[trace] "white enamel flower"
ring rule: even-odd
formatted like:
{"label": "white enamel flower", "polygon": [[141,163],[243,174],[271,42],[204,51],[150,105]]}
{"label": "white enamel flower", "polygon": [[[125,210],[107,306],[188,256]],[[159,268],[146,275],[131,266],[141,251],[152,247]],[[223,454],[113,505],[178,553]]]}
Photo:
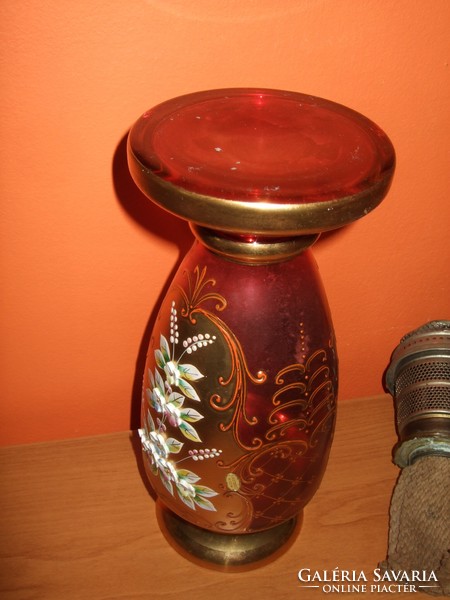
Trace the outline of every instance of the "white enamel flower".
{"label": "white enamel flower", "polygon": [[180,375],[181,375],[179,371],[178,366],[174,361],[170,361],[164,364],[164,371],[166,375],[167,381],[170,386],[179,386]]}

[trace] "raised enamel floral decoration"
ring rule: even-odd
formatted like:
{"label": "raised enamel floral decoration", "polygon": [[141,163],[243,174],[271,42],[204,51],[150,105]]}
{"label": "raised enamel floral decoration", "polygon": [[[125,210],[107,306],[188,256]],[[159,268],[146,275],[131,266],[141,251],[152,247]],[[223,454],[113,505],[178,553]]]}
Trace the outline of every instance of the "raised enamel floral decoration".
{"label": "raised enamel floral decoration", "polygon": [[203,374],[192,364],[182,362],[184,358],[206,348],[215,341],[215,337],[207,333],[184,339],[179,350],[178,314],[173,300],[171,309],[169,342],[161,333],[160,340],[160,348],[155,351],[156,367],[154,373],[149,369],[148,374],[150,385],[145,391],[149,405],[159,414],[156,425],[148,409],[145,428],[139,430],[143,446],[150,459],[154,475],[159,476],[167,490],[174,496],[175,489],[182,502],[192,509],[198,506],[204,509],[214,511],[215,507],[209,498],[216,496],[217,492],[199,483],[200,477],[190,470],[178,466],[183,462],[189,459],[196,461],[219,456],[222,451],[215,449],[191,449],[187,456],[174,463],[172,456],[179,455],[185,443],[175,438],[166,436],[166,423],[177,429],[186,438],[192,442],[201,444],[201,440],[193,424],[202,419],[203,415],[187,403],[201,401],[193,385],[195,381],[203,378]]}

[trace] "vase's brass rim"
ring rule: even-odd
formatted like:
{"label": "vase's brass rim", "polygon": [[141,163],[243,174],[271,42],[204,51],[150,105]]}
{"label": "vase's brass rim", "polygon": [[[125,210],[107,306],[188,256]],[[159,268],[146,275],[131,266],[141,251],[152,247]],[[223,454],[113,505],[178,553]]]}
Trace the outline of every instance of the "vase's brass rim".
{"label": "vase's brass rim", "polygon": [[301,253],[314,244],[320,234],[314,234],[276,239],[266,238],[253,241],[244,241],[238,238],[234,238],[219,234],[213,230],[190,223],[190,227],[196,238],[205,246],[212,251],[228,259],[248,264],[261,265],[287,260]]}
{"label": "vase's brass rim", "polygon": [[233,532],[219,533],[201,528],[186,521],[165,507],[158,501],[156,505],[157,519],[162,533],[175,549],[186,558],[201,566],[228,572],[239,572],[261,567],[277,558],[291,547],[299,532],[302,520],[302,512],[298,516],[266,530],[252,533],[233,534]]}
{"label": "vase's brass rim", "polygon": [[389,189],[394,169],[394,163],[378,182],[355,194],[330,200],[305,203],[279,203],[272,201],[259,201],[253,202],[208,196],[184,189],[161,178],[139,160],[132,149],[129,138],[127,146],[129,169],[135,182],[143,193],[148,196],[157,204],[171,213],[203,227],[210,228],[232,233],[252,233],[261,235],[282,236],[306,235],[323,232],[338,228],[359,219],[370,212],[379,205]]}

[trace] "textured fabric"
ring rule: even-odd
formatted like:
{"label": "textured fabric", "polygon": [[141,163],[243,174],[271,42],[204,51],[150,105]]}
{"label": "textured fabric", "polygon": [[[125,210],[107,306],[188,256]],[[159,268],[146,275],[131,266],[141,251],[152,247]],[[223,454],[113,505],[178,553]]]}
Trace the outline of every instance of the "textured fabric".
{"label": "textured fabric", "polygon": [[420,589],[434,595],[450,595],[450,458],[435,456],[427,456],[418,460],[413,464],[403,469],[400,475],[392,497],[390,513],[390,524],[388,558],[384,565],[389,569],[410,571],[417,570],[434,571],[439,580],[440,588]]}

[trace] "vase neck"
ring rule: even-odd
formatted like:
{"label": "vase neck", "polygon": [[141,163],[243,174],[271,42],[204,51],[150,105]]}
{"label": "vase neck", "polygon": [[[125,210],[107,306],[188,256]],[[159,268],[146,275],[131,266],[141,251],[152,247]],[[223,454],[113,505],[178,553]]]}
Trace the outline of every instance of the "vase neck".
{"label": "vase neck", "polygon": [[301,253],[314,244],[320,234],[285,237],[275,237],[252,235],[240,235],[214,230],[190,223],[191,229],[197,239],[206,247],[213,252],[233,261],[257,265],[281,262],[289,259]]}

